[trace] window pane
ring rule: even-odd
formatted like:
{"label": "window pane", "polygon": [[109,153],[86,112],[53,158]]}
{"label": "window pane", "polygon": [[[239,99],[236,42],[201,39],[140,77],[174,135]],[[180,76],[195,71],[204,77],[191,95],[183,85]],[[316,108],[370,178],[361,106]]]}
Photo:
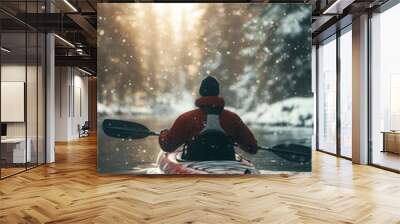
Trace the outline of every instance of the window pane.
{"label": "window pane", "polygon": [[340,107],[341,135],[341,155],[347,157],[352,158],[352,34],[351,30],[342,35],[340,38],[340,96]]}
{"label": "window pane", "polygon": [[399,83],[400,79],[400,66],[398,54],[400,51],[400,45],[398,40],[400,39],[400,31],[396,28],[400,19],[400,4],[380,14],[375,15],[372,19],[372,78],[371,82],[372,88],[371,98],[372,109],[371,113],[372,127],[372,163],[393,169],[400,170],[400,122],[399,103],[400,87]]}
{"label": "window pane", "polygon": [[318,122],[319,126],[318,131],[318,145],[319,149],[332,153],[336,153],[336,42],[333,37],[333,40],[323,45],[318,48],[318,102]]}
{"label": "window pane", "polygon": [[30,162],[30,144],[26,140],[25,100],[26,82],[26,32],[3,32],[1,35],[1,45],[3,49],[7,49],[6,51],[2,50],[1,54],[1,121],[5,130],[2,134],[1,147],[1,168],[2,178],[25,170],[26,161]]}

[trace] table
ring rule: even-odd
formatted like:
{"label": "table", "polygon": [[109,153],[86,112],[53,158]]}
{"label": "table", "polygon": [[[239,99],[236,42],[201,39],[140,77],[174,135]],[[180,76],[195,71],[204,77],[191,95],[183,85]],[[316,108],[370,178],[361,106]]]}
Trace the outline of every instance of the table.
{"label": "table", "polygon": [[384,131],[380,133],[383,133],[383,148],[382,152],[390,152],[398,154],[400,154],[400,131]]}
{"label": "table", "polygon": [[[24,139],[26,138],[7,138],[5,139],[1,139],[1,156],[3,161],[4,159],[6,163],[12,163],[17,164],[22,163],[31,162],[31,147],[32,143],[30,138]],[[26,148],[25,152],[25,147],[26,143],[28,143]]]}

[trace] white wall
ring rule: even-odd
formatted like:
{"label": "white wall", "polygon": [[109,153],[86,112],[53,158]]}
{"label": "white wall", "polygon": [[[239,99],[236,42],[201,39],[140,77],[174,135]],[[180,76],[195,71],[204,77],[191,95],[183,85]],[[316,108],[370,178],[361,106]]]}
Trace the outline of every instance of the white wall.
{"label": "white wall", "polygon": [[[7,64],[1,66],[1,81],[6,81],[4,82],[11,81],[26,82],[25,78],[26,74],[26,68],[28,72],[28,74],[30,74],[34,71],[36,74],[36,67],[31,66],[25,67],[25,64],[21,65],[15,64]],[[7,122],[7,133],[8,137],[25,137],[25,122]],[[36,89],[34,93],[27,92],[28,99],[30,97],[36,97]],[[29,113],[28,116],[28,121],[29,121],[33,120]],[[7,110],[7,108],[1,108],[1,110]],[[27,99],[29,102],[33,100],[31,100]]]}
{"label": "white wall", "polygon": [[[24,63],[24,65],[20,65],[16,64],[12,65],[11,64],[9,65],[2,65],[1,68],[1,81],[18,81],[25,82],[25,76],[26,72],[25,70],[26,68]],[[14,122],[10,123],[7,123],[7,137],[25,137],[25,123],[23,122]],[[1,110],[5,110],[8,108],[1,108]]]}
{"label": "white wall", "polygon": [[69,99],[68,90],[70,82],[69,69],[66,67],[56,67],[55,70],[55,141],[68,141],[69,124],[68,126],[69,108],[69,102],[68,104]]}
{"label": "white wall", "polygon": [[88,78],[76,68],[68,67],[56,67],[56,78],[55,109],[55,122],[56,126],[55,139],[57,141],[67,141],[79,138],[78,125],[83,125],[85,121],[88,121]]}
{"label": "white wall", "polygon": [[82,73],[78,73],[78,75],[76,74],[77,70],[74,70],[74,79],[73,84],[74,88],[71,88],[74,90],[73,94],[74,95],[70,98],[75,100],[70,104],[74,106],[71,108],[72,114],[71,125],[72,129],[70,135],[71,133],[72,138],[77,138],[79,135],[78,129],[78,125],[83,125],[85,121],[88,121],[88,78],[85,76],[81,76]]}

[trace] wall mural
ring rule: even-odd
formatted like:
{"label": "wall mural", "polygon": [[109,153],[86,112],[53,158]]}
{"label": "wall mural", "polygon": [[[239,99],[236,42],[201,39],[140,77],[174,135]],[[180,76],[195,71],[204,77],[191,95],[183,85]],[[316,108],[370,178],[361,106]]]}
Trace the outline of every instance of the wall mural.
{"label": "wall mural", "polygon": [[311,86],[311,6],[306,4],[220,3],[214,4],[175,3],[103,3],[98,5],[98,171],[108,173],[153,174],[269,174],[287,172],[311,172],[311,136],[313,132],[313,113],[314,109]]}

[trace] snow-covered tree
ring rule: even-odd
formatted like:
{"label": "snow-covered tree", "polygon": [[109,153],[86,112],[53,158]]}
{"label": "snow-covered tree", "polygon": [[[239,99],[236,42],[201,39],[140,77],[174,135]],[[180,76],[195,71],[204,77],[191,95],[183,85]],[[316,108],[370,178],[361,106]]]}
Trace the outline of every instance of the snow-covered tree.
{"label": "snow-covered tree", "polygon": [[197,94],[201,79],[211,74],[220,80],[221,93],[228,106],[244,112],[252,111],[260,104],[271,104],[292,97],[311,97],[311,35],[310,31],[311,11],[310,6],[299,4],[202,4],[191,7],[185,4],[174,5],[142,4],[126,4],[124,8],[117,4],[111,4],[99,19],[99,59],[99,101],[107,105],[111,103],[121,106],[145,106],[159,108],[160,104],[166,107],[180,107],[180,105],[194,105],[183,100],[193,101]]}
{"label": "snow-covered tree", "polygon": [[[261,9],[259,15],[245,24],[246,41],[253,43],[241,52],[247,59],[247,63],[255,72],[258,78],[256,81],[258,87],[253,106],[255,106],[261,101],[265,100],[269,103],[280,101],[290,97],[301,96],[311,96],[311,11],[311,7],[307,5],[287,4],[269,4],[268,6]],[[248,85],[254,85],[253,82]]]}

